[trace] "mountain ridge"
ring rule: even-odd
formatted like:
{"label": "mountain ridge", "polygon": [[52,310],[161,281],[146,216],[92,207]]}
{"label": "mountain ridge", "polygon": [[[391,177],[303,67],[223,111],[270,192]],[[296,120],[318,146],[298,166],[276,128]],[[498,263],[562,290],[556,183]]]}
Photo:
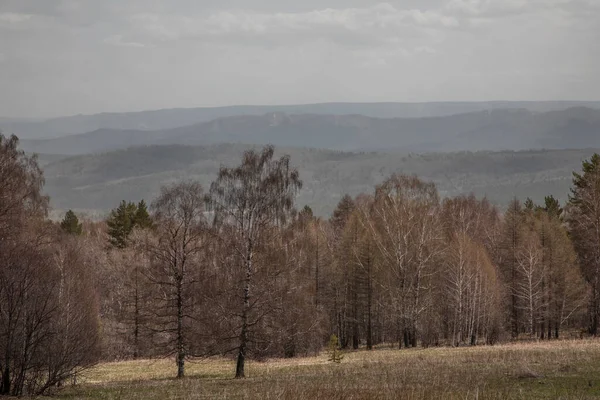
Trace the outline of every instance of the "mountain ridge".
{"label": "mountain ridge", "polygon": [[101,129],[86,133],[50,139],[32,140],[22,140],[22,147],[29,152],[73,155],[109,151],[137,146],[160,145],[210,145],[219,143],[270,144],[287,147],[311,147],[342,151],[375,151],[432,152],[523,150],[539,148],[556,149],[600,147],[600,110],[583,107],[576,107],[563,110],[538,113],[523,109],[506,109],[475,111],[470,113],[422,118],[377,118],[361,115],[290,114],[278,112],[261,115],[249,115],[225,117],[188,126],[156,131]]}
{"label": "mountain ridge", "polygon": [[445,116],[489,109],[523,108],[535,112],[545,112],[570,108],[576,106],[583,106],[600,109],[600,101],[490,101],[486,102],[388,102],[366,103],[339,102],[287,105],[271,105],[177,108],[127,112],[108,112],[96,114],[67,116],[38,120],[24,121],[20,119],[6,118],[0,119],[0,129],[7,134],[15,134],[24,139],[37,139],[79,134],[103,128],[128,130],[132,129],[147,130],[169,129],[212,120],[217,118],[238,115],[261,115],[271,112],[281,111],[292,114],[333,114],[338,115],[357,114],[380,118],[421,118],[435,116]]}

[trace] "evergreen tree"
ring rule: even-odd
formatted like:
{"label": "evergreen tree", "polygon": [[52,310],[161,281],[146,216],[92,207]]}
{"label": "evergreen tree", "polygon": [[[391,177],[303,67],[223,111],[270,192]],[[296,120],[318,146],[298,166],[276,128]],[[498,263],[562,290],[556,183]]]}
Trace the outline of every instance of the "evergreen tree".
{"label": "evergreen tree", "polygon": [[559,201],[551,195],[545,197],[543,210],[547,213],[549,217],[554,218],[558,218],[558,219],[562,218],[563,210],[561,206]]}
{"label": "evergreen tree", "polygon": [[525,202],[524,205],[526,210],[531,211],[532,211],[536,208],[535,204],[532,199],[528,197]]}
{"label": "evergreen tree", "polygon": [[77,216],[72,210],[68,210],[60,224],[62,230],[69,234],[76,235],[82,235],[82,225],[79,221]]}
{"label": "evergreen tree", "polygon": [[135,220],[137,212],[137,208],[134,203],[123,200],[117,208],[112,210],[106,222],[108,227],[108,231],[110,238],[109,240],[112,245],[119,248],[125,248],[127,244],[127,240],[133,229],[135,224]]}
{"label": "evergreen tree", "polygon": [[314,216],[313,212],[310,206],[306,205],[305,205],[299,214],[301,219],[308,220],[312,219]]}
{"label": "evergreen tree", "polygon": [[134,226],[142,229],[151,228],[153,223],[148,211],[147,206],[143,199],[138,203],[136,212],[134,218]]}

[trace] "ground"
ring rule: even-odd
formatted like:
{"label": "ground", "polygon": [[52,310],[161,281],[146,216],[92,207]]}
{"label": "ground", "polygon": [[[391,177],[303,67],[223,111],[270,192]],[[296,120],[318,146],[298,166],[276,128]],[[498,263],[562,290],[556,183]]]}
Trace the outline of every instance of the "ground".
{"label": "ground", "polygon": [[176,369],[174,360],[144,360],[101,364],[81,376],[77,385],[63,390],[55,396],[59,399],[325,399],[583,399],[600,398],[600,339],[536,342],[462,348],[392,349],[363,350],[347,352],[340,364],[329,362],[326,354],[314,357],[247,363],[247,379],[233,380],[234,361],[223,359],[204,360],[187,363],[186,378],[179,380],[173,379]]}

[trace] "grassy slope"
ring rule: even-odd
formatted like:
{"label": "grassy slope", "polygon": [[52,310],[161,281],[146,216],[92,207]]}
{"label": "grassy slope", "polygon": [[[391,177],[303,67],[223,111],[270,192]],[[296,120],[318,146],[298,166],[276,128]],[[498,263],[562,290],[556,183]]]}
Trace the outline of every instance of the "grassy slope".
{"label": "grassy slope", "polygon": [[190,399],[194,398],[217,399],[397,399],[543,399],[547,398],[584,399],[600,397],[600,341],[593,340],[538,343],[520,343],[489,347],[398,350],[382,349],[371,352],[361,351],[347,353],[340,365],[328,362],[326,356],[248,363],[248,379],[242,380],[231,379],[234,368],[233,362],[225,360],[206,360],[188,364],[187,378],[178,381],[171,378],[175,372],[175,363],[169,360],[124,362],[103,364],[87,372],[81,385],[64,390],[57,398],[64,399]]}

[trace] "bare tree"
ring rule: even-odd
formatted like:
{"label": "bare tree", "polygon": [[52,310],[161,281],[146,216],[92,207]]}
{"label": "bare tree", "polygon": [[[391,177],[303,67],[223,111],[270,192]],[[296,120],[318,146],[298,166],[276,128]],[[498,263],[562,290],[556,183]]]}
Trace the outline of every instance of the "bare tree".
{"label": "bare tree", "polygon": [[[272,261],[284,269],[279,279],[280,285],[282,304],[277,317],[280,322],[279,335],[283,340],[283,353],[285,357],[293,357],[299,354],[316,354],[321,348],[326,336],[324,312],[320,290],[323,286],[321,279],[323,273],[322,269],[328,259],[322,223],[319,218],[314,217],[310,208],[306,207],[296,215],[280,237],[281,245],[271,246],[274,253],[279,255],[279,260]],[[273,335],[276,341],[278,335]]]}
{"label": "bare tree", "polygon": [[[0,247],[2,258],[0,265],[0,365],[2,372],[0,382],[0,393],[18,396],[25,394],[33,395],[43,393],[82,370],[94,364],[99,356],[99,333],[96,298],[93,289],[90,271],[93,266],[85,263],[83,251],[75,237],[65,237],[48,226],[40,226],[35,223],[22,232],[19,240],[3,241]],[[59,237],[58,243],[52,237]]]}
{"label": "bare tree", "polygon": [[35,395],[43,393],[84,368],[94,363],[97,357],[98,333],[94,292],[90,289],[89,265],[85,264],[82,251],[75,237],[64,238],[56,226],[44,220],[47,212],[47,198],[42,195],[43,176],[34,156],[29,158],[21,151],[17,149],[18,141],[13,135],[9,140],[0,135],[0,395]]}
{"label": "bare tree", "polygon": [[98,320],[99,308],[97,297],[94,288],[93,272],[97,265],[97,261],[87,256],[88,247],[85,242],[71,235],[63,235],[58,243],[54,243],[52,247],[53,255],[53,265],[58,271],[58,290],[56,302],[56,314],[52,320],[52,336],[49,343],[49,349],[44,356],[48,359],[48,376],[45,383],[38,391],[43,392],[48,388],[78,374],[96,363],[100,355],[100,332]]}
{"label": "bare tree", "polygon": [[478,200],[472,195],[445,199],[443,203],[443,222],[447,244],[444,259],[444,271],[440,285],[444,290],[437,308],[442,324],[446,327],[445,336],[450,338],[451,344],[456,345],[467,342],[474,346],[481,336],[488,342],[497,341],[500,319],[497,311],[500,307],[501,290],[496,266],[492,262],[491,257],[496,247],[499,223],[498,212],[486,199]]}
{"label": "bare tree", "polygon": [[508,310],[510,331],[513,338],[517,338],[522,327],[522,317],[521,312],[523,308],[522,302],[522,298],[517,295],[518,289],[519,267],[518,253],[523,244],[524,218],[523,209],[521,203],[515,198],[511,202],[503,218],[503,225],[499,253],[499,268],[505,285],[508,298]]}
{"label": "bare tree", "polygon": [[351,316],[351,266],[353,262],[352,249],[352,244],[355,239],[354,229],[347,226],[355,209],[355,201],[348,195],[344,195],[340,200],[329,221],[328,238],[327,242],[330,252],[334,255],[327,274],[327,285],[325,289],[327,300],[327,305],[330,311],[330,320],[340,344],[345,349],[349,343],[351,326],[353,322]]}
{"label": "bare tree", "polygon": [[16,234],[28,218],[33,217],[41,218],[47,215],[48,198],[42,195],[42,189],[44,182],[42,171],[38,165],[36,156],[28,157],[23,151],[18,149],[19,139],[15,136],[6,139],[0,132],[0,239],[6,239],[11,235]]}
{"label": "bare tree", "polygon": [[167,354],[176,354],[177,378],[185,377],[185,361],[191,351],[193,330],[199,328],[193,312],[195,305],[193,301],[195,297],[193,292],[198,290],[197,270],[202,268],[202,253],[206,248],[206,221],[204,205],[205,199],[201,185],[196,182],[184,182],[161,188],[161,193],[151,206],[155,223],[155,230],[147,234],[145,245],[151,264],[146,275],[156,288],[154,309],[158,324],[155,330],[166,336]]}
{"label": "bare tree", "polygon": [[[266,267],[258,262],[257,251],[276,235],[280,234],[278,228],[286,222],[293,207],[296,192],[302,187],[297,170],[290,167],[289,155],[274,160],[274,148],[268,145],[260,152],[251,150],[244,153],[241,165],[234,168],[221,167],[217,179],[212,183],[208,200],[211,208],[214,212],[214,223],[217,234],[222,238],[227,233],[235,235],[231,250],[235,253],[239,267],[245,275],[241,283],[242,301],[239,317],[239,344],[237,348],[236,378],[243,378],[245,374],[245,362],[252,328],[264,317],[263,313],[253,313],[261,302],[253,298],[252,287],[261,283],[252,281],[258,269]],[[232,225],[234,230],[222,230],[221,225]]]}
{"label": "bare tree", "polygon": [[520,307],[524,312],[526,319],[526,330],[532,338],[535,333],[535,330],[539,321],[540,312],[543,306],[543,283],[545,274],[543,260],[543,251],[535,232],[527,231],[524,235],[523,244],[518,250],[516,256],[517,268],[515,284],[513,288],[515,296],[520,299]]}
{"label": "bare tree", "polygon": [[378,293],[376,287],[381,287],[381,281],[378,281],[377,258],[376,246],[373,242],[373,238],[369,230],[371,214],[373,203],[373,197],[363,195],[356,198],[356,205],[350,225],[355,225],[355,227],[350,226],[351,230],[355,231],[356,239],[356,243],[351,250],[354,257],[354,280],[353,290],[356,294],[354,298],[358,304],[355,308],[361,309],[360,317],[363,323],[366,339],[365,337],[367,350],[372,350],[375,341],[374,326],[375,303],[379,300],[377,295]]}
{"label": "bare tree", "polygon": [[594,336],[598,334],[600,323],[600,155],[594,154],[591,159],[583,162],[583,172],[574,174],[572,194],[570,199],[567,218],[569,229],[579,260],[583,274],[590,286],[592,292],[589,307],[589,331]]}
{"label": "bare tree", "polygon": [[400,175],[394,175],[376,188],[375,198],[369,228],[381,259],[386,276],[382,278],[382,288],[389,296],[389,303],[397,325],[398,343],[404,342],[405,346],[416,346],[420,316],[431,304],[430,292],[432,276],[436,273],[435,265],[443,249],[443,240],[439,215],[440,209],[437,191],[432,183],[426,183],[415,177]]}
{"label": "bare tree", "polygon": [[543,291],[542,309],[540,317],[539,336],[542,339],[558,338],[561,327],[566,323],[580,317],[588,299],[589,286],[586,285],[577,261],[577,257],[572,243],[565,228],[559,217],[557,205],[551,201],[552,206],[545,209],[538,209],[535,213],[535,227],[542,251],[542,260],[544,273],[542,285]]}

